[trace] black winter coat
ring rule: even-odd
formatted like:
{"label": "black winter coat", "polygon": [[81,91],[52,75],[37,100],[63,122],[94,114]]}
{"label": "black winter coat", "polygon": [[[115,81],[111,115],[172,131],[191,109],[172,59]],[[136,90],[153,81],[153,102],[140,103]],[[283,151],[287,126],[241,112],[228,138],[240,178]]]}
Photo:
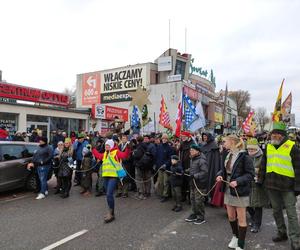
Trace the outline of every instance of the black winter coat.
{"label": "black winter coat", "polygon": [[[240,197],[245,196],[249,196],[251,189],[251,183],[254,179],[255,174],[253,161],[248,154],[244,151],[245,152],[240,152],[235,161],[232,169],[232,173],[230,177],[229,182],[233,181],[237,181],[237,185],[236,189],[238,194]],[[227,180],[227,173],[225,168],[225,164],[223,164],[222,169],[219,171],[218,176],[222,176],[224,180]],[[236,196],[235,189],[230,187],[230,193],[232,196]],[[222,190],[224,192],[226,187],[226,183],[223,183]]]}
{"label": "black winter coat", "polygon": [[[207,144],[203,144],[202,151],[205,155],[207,160],[208,168],[208,184],[207,189],[210,190],[213,186],[215,183],[216,176],[219,171],[220,171],[221,167],[221,156],[218,145],[216,143],[213,136],[209,133],[206,133],[206,134],[208,138]],[[210,196],[214,195],[213,194],[212,192]]]}
{"label": "black winter coat", "polygon": [[207,188],[208,174],[208,167],[205,155],[202,152],[201,154],[190,159],[190,163],[189,174],[194,177],[192,178],[190,180],[190,185],[192,185],[194,186],[193,178],[195,179],[196,183],[198,188],[204,190]]}
{"label": "black winter coat", "polygon": [[[171,165],[170,170],[173,173],[170,176],[169,180],[172,187],[182,186],[183,180],[183,169],[180,163],[178,163],[174,165]],[[180,174],[182,175],[177,175]]]}

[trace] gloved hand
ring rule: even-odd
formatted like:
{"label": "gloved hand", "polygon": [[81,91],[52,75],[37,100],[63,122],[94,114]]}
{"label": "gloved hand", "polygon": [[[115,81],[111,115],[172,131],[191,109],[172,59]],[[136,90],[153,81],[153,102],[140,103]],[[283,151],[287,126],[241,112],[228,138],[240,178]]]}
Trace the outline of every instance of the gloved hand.
{"label": "gloved hand", "polygon": [[164,163],[161,167],[161,170],[164,171],[166,170],[166,165]]}

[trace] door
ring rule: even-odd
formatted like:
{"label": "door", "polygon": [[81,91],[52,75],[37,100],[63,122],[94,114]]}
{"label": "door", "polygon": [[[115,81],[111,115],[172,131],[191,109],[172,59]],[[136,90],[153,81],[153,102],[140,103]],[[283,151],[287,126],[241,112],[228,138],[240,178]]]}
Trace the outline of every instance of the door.
{"label": "door", "polygon": [[30,133],[32,132],[32,130],[38,129],[42,131],[44,137],[45,136],[47,137],[50,138],[49,136],[50,134],[49,123],[45,122],[27,122],[27,132]]}
{"label": "door", "polygon": [[13,189],[24,185],[27,177],[29,173],[26,167],[29,159],[26,154],[27,151],[24,145],[10,144],[2,144],[0,147],[0,190],[5,191],[3,190]]}

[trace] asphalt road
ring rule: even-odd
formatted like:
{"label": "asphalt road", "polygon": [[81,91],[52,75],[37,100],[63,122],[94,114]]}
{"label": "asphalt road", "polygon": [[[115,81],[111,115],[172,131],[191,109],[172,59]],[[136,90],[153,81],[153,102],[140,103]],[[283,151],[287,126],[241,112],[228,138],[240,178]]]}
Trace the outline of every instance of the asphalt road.
{"label": "asphalt road", "polygon": [[[110,224],[103,224],[103,218],[106,212],[106,204],[105,197],[83,197],[79,194],[80,187],[72,187],[70,199],[63,199],[53,194],[54,190],[50,190],[49,196],[43,200],[35,200],[35,194],[29,193],[23,193],[15,199],[0,198],[0,249],[42,249],[67,237],[79,233],[75,238],[54,249],[188,249],[203,249],[207,250],[226,249],[231,236],[231,230],[226,218],[225,209],[206,207],[206,224],[196,225],[183,221],[190,213],[190,207],[185,204],[183,212],[177,213],[171,211],[174,202],[160,203],[157,197],[152,197],[148,200],[140,201],[133,198],[135,193],[131,193],[129,198],[116,198],[116,220]],[[268,249],[272,250],[289,249],[289,243],[274,244],[271,240],[272,235],[276,232],[274,221],[270,209],[266,209],[264,213],[262,230],[257,234],[253,234],[248,229],[246,249]]]}

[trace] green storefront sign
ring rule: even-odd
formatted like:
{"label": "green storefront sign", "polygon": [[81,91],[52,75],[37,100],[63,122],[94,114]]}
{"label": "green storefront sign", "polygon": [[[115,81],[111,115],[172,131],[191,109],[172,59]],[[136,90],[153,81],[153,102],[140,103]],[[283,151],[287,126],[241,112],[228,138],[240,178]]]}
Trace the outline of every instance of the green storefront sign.
{"label": "green storefront sign", "polygon": [[192,63],[194,63],[194,59],[192,57],[190,64],[190,70],[191,74],[197,74],[201,76],[203,76],[209,80],[210,80],[213,85],[216,86],[215,83],[215,77],[212,69],[209,78],[208,75],[208,71],[203,69],[201,68],[203,67],[194,67]]}

